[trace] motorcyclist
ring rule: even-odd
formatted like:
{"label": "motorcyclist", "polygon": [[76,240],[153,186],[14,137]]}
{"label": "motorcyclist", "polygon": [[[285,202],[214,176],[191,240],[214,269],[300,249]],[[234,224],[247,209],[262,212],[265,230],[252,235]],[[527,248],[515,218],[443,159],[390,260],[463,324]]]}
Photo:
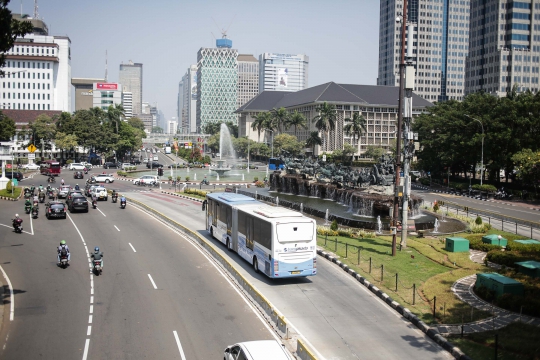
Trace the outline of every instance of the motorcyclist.
{"label": "motorcyclist", "polygon": [[54,183],[55,181],[55,180],[54,176],[50,175],[48,179],[49,184],[50,183]]}
{"label": "motorcyclist", "polygon": [[101,260],[101,268],[103,268],[103,262],[104,264],[103,258],[103,254],[100,250],[99,247],[96,246],[94,249],[94,253],[92,254],[91,255],[92,260],[92,264],[94,264],[94,260]]}
{"label": "motorcyclist", "polygon": [[40,184],[39,187],[38,192],[40,192],[40,193],[44,191],[44,189],[43,185]]}
{"label": "motorcyclist", "polygon": [[70,257],[70,252],[65,240],[61,240],[60,244],[57,249],[57,258],[58,266],[60,263],[60,257],[63,256],[67,256],[68,262],[69,265]]}
{"label": "motorcyclist", "polygon": [[97,197],[95,192],[94,191],[91,195],[92,202],[92,206],[96,206],[97,208]]}
{"label": "motorcyclist", "polygon": [[115,191],[117,190],[112,190],[112,194],[111,194],[113,201],[116,201],[118,197],[118,192]]}
{"label": "motorcyclist", "polygon": [[32,184],[31,188],[30,189],[31,194],[32,192],[32,196],[35,192],[35,185]]}
{"label": "motorcyclist", "polygon": [[15,218],[13,220],[13,227],[19,226],[19,227],[21,226],[23,221],[19,216],[19,214],[15,214]]}
{"label": "motorcyclist", "polygon": [[31,200],[27,198],[25,202],[25,210],[27,207],[31,207],[32,205],[32,204]]}
{"label": "motorcyclist", "polygon": [[121,194],[120,201],[122,203],[126,203],[126,198],[122,195]]}
{"label": "motorcyclist", "polygon": [[65,184],[65,182],[63,178],[61,180],[61,185],[64,186]]}
{"label": "motorcyclist", "polygon": [[78,184],[76,184],[74,189],[76,190],[80,190],[80,188]]}

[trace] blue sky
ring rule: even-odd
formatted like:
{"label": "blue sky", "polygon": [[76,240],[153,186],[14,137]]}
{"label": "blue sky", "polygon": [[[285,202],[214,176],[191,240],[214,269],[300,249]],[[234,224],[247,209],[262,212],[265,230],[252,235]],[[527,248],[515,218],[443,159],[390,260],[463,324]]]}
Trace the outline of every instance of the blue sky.
{"label": "blue sky", "polygon": [[[379,0],[274,0],[270,1],[252,0],[203,0],[197,1],[175,0],[156,0],[152,1],[132,0],[38,0],[39,14],[48,25],[50,35],[68,35],[72,43],[72,77],[104,77],[105,51],[108,51],[109,82],[118,81],[119,64],[130,60],[144,64],[143,85],[143,101],[156,103],[168,119],[176,115],[178,84],[189,65],[196,63],[196,54],[200,47],[212,47],[216,44],[213,35],[220,37],[220,29],[229,27],[228,36],[239,53],[259,55],[264,52],[273,52],[299,54],[303,53],[309,55],[309,87],[332,81],[340,83],[376,84],[378,51]],[[33,14],[34,0],[22,0],[23,13]],[[14,13],[20,13],[21,0],[11,0],[9,7]]]}

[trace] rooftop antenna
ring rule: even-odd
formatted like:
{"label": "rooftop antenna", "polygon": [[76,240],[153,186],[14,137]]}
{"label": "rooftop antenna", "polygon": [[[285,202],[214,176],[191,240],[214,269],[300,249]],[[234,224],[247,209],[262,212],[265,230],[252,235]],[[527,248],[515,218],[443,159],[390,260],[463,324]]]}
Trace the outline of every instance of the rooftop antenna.
{"label": "rooftop antenna", "polygon": [[212,18],[216,26],[220,31],[222,35],[222,38],[225,39],[227,38],[227,32],[230,27],[231,26],[233,22],[235,17],[236,17],[236,14],[235,14],[229,25],[226,29],[220,28],[214,18]]}
{"label": "rooftop antenna", "polygon": [[38,1],[36,0],[34,0],[34,13],[33,15],[34,19],[39,19],[38,6]]}
{"label": "rooftop antenna", "polygon": [[23,15],[23,1],[21,0],[21,19]]}
{"label": "rooftop antenna", "polygon": [[107,58],[108,60],[108,54],[106,49],[106,54],[105,71],[105,82],[108,82],[108,63]]}

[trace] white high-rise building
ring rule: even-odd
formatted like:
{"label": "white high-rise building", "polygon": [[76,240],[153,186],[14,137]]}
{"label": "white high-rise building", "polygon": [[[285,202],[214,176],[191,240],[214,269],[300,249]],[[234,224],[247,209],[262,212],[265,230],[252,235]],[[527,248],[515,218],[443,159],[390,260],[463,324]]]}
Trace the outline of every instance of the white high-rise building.
{"label": "white high-rise building", "polygon": [[175,134],[177,133],[178,123],[175,119],[177,118],[173,117],[172,119],[173,119],[172,121],[168,121],[168,125],[165,133],[172,134],[170,135]]}
{"label": "white high-rise building", "polygon": [[[439,0],[435,2],[426,0],[408,0],[407,15],[408,31],[413,31],[413,64],[416,70],[415,85],[415,93],[428,101],[463,100],[465,86],[465,61],[468,54],[469,40],[469,23],[470,1]],[[399,86],[399,69],[401,49],[401,23],[397,23],[396,19],[403,11],[403,0],[380,1],[379,42],[379,59],[377,85]]]}
{"label": "white high-rise building", "polygon": [[[0,96],[1,103],[3,109],[32,110],[57,110],[71,112],[71,55],[70,50],[71,42],[68,36],[49,36],[47,26],[40,20],[31,20],[34,27],[34,32],[23,37],[16,39],[12,48],[5,53],[6,64],[2,70],[7,74],[1,79]],[[15,14],[13,17],[18,20],[27,20]]]}
{"label": "white high-rise building", "polygon": [[294,55],[290,54],[264,53],[259,56],[259,93],[267,90],[272,91],[289,91],[294,92],[302,90],[308,87],[308,74],[309,56],[301,54]]}
{"label": "white high-rise building", "polygon": [[259,64],[257,59],[252,55],[238,54],[238,82],[237,107],[239,108],[253,98],[258,95],[259,77]]}
{"label": "white high-rise building", "polygon": [[93,83],[93,107],[97,107],[103,110],[107,111],[110,105],[114,106],[122,104],[122,88],[121,84],[115,83]]}
{"label": "white high-rise building", "polygon": [[143,88],[143,64],[139,63],[134,63],[130,60],[128,64],[120,64],[119,82],[123,87],[125,91],[132,93],[133,113],[134,115],[143,113],[142,110]]}
{"label": "white high-rise building", "polygon": [[130,118],[133,117],[133,96],[132,92],[123,91],[122,96],[122,105],[124,109],[124,113],[126,118]]}

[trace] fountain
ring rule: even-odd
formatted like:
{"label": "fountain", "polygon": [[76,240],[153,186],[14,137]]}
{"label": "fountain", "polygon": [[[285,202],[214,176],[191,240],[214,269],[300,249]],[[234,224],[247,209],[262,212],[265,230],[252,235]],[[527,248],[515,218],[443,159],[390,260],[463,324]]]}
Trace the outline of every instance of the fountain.
{"label": "fountain", "polygon": [[219,174],[218,172],[216,179],[218,182],[220,179]]}
{"label": "fountain", "polygon": [[276,206],[279,206],[279,197],[276,197]]}
{"label": "fountain", "polygon": [[377,233],[380,234],[382,233],[382,222],[380,216],[381,215],[377,216]]}
{"label": "fountain", "polygon": [[195,172],[194,177],[195,182],[197,179],[197,175]]}
{"label": "fountain", "polygon": [[255,191],[255,199],[258,200],[258,191]]}
{"label": "fountain", "polygon": [[329,225],[329,209],[326,209],[325,218],[325,225]]}
{"label": "fountain", "polygon": [[219,155],[221,160],[222,159],[227,156],[232,159],[236,161],[236,153],[235,153],[230,133],[228,126],[224,123],[221,123],[220,130],[220,150]]}
{"label": "fountain", "polygon": [[303,203],[301,203],[300,206],[300,212],[303,213]]}
{"label": "fountain", "polygon": [[440,227],[439,222],[437,218],[435,218],[434,227],[432,233],[438,233],[439,225]]}
{"label": "fountain", "polygon": [[242,181],[245,181],[244,174],[242,174]]}

